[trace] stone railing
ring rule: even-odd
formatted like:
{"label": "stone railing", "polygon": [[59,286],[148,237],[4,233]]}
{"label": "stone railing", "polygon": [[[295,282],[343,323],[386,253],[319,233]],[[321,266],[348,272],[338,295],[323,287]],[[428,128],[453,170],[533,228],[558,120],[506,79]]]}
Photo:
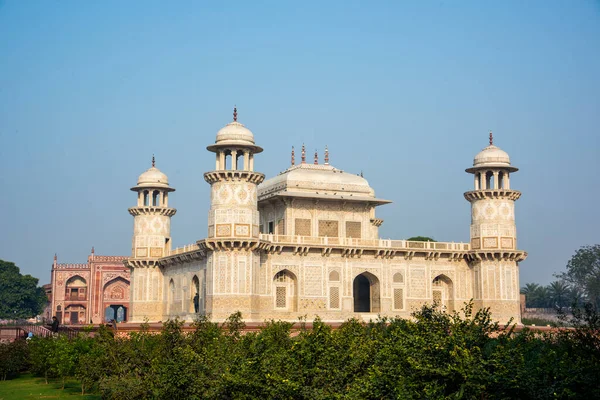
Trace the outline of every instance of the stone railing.
{"label": "stone railing", "polygon": [[333,246],[362,247],[400,249],[429,250],[461,251],[470,251],[470,244],[457,242],[429,242],[385,239],[362,239],[338,237],[322,237],[261,234],[259,239],[276,244],[295,244],[302,245]]}
{"label": "stone railing", "polygon": [[182,247],[179,247],[174,249],[170,251],[168,255],[171,256],[188,252],[193,251],[199,250],[201,248],[195,243],[191,244],[189,244]]}
{"label": "stone railing", "polygon": [[59,263],[61,264],[56,264],[55,269],[82,269],[89,268],[89,264],[85,263]]}

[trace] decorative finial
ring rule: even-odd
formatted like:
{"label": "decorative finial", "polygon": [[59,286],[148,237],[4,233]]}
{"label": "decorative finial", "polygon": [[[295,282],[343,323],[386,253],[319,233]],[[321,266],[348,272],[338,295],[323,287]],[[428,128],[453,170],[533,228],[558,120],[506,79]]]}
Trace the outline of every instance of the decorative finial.
{"label": "decorative finial", "polygon": [[325,147],[325,152],[324,161],[325,165],[329,165],[329,154],[327,144]]}
{"label": "decorative finial", "polygon": [[155,167],[155,157],[153,153],[152,160],[152,167]]}
{"label": "decorative finial", "polygon": [[315,149],[314,158],[314,165],[318,165],[318,154],[317,149]]}
{"label": "decorative finial", "polygon": [[303,143],[302,147],[301,156],[302,164],[305,164],[306,162],[306,157],[305,146]]}
{"label": "decorative finial", "polygon": [[57,260],[57,253],[55,253],[54,258],[55,263]]}
{"label": "decorative finial", "polygon": [[489,145],[492,146],[493,144],[493,134],[491,130],[489,133]]}
{"label": "decorative finial", "polygon": [[361,169],[360,176],[361,177],[363,177],[363,172]]}
{"label": "decorative finial", "polygon": [[234,104],[233,119],[234,120],[232,121],[237,122],[237,108]]}
{"label": "decorative finial", "polygon": [[294,166],[295,164],[295,153],[294,146],[292,146],[291,157],[291,165]]}
{"label": "decorative finial", "polygon": [[93,255],[95,251],[94,250],[94,246],[92,246],[91,251],[92,256]]}

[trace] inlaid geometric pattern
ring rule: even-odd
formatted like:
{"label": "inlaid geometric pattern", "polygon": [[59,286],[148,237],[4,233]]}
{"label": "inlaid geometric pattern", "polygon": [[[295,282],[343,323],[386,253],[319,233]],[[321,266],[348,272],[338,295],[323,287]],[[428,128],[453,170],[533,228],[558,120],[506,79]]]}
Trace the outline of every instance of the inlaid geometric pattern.
{"label": "inlaid geometric pattern", "polygon": [[278,286],[276,288],[276,295],[275,304],[276,308],[286,308],[286,287]]}
{"label": "inlaid geometric pattern", "polygon": [[339,287],[331,287],[330,290],[330,295],[329,308],[335,309],[339,308],[340,299],[339,292]]}
{"label": "inlaid geometric pattern", "polygon": [[401,288],[394,288],[394,291],[393,306],[395,310],[402,310],[404,307],[403,300],[403,289]]}
{"label": "inlaid geometric pattern", "polygon": [[318,222],[319,236],[324,237],[324,236],[331,237],[337,237],[339,236],[338,232],[338,221],[330,220],[319,220]]}
{"label": "inlaid geometric pattern", "polygon": [[231,225],[227,224],[218,224],[217,227],[217,237],[224,237],[231,236]]}
{"label": "inlaid geometric pattern", "polygon": [[296,235],[305,236],[311,236],[311,220],[309,219],[302,219],[296,218],[295,221],[295,230],[294,234]]}
{"label": "inlaid geometric pattern", "polygon": [[346,237],[355,238],[361,239],[361,222],[347,221],[346,222]]}

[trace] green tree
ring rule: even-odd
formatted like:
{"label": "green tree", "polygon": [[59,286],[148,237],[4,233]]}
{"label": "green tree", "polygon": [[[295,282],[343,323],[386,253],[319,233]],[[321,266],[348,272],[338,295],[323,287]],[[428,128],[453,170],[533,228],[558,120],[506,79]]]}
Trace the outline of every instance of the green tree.
{"label": "green tree", "polygon": [[584,293],[587,300],[597,307],[600,307],[600,244],[590,246],[584,246],[577,250],[575,254],[569,261],[566,267],[567,271],[556,276],[570,283],[574,286],[580,288]]}
{"label": "green tree", "polygon": [[432,238],[423,236],[416,236],[406,239],[408,241],[424,241],[431,242],[435,242],[437,241]]}
{"label": "green tree", "polygon": [[551,283],[548,287],[548,291],[553,307],[562,307],[569,306],[569,286],[565,281],[559,280]]}
{"label": "green tree", "polygon": [[41,313],[47,301],[47,297],[43,289],[37,286],[39,280],[29,275],[22,275],[19,269],[14,263],[2,260],[0,260],[0,318],[8,319],[21,318],[31,318]]}

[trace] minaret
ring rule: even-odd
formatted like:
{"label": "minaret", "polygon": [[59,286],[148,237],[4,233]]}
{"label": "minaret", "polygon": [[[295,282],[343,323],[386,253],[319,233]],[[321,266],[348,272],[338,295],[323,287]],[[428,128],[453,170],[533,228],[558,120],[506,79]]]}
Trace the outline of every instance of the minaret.
{"label": "minaret", "polygon": [[253,268],[258,267],[259,256],[254,252],[259,242],[259,217],[257,203],[257,187],[264,179],[264,174],[254,171],[254,155],[260,153],[263,149],[255,144],[253,133],[237,120],[237,109],[234,108],[233,121],[221,129],[217,134],[215,143],[206,148],[216,154],[215,170],[204,174],[204,178],[211,186],[211,206],[208,218],[208,236],[204,243],[212,252],[208,255],[207,266],[206,314],[211,314],[214,320],[225,319],[231,312],[231,301],[247,318],[251,312],[250,299],[252,288]]}
{"label": "minaret", "polygon": [[158,260],[168,255],[171,249],[171,242],[170,227],[171,217],[176,213],[176,209],[168,207],[168,201],[169,193],[176,190],[169,186],[167,176],[156,168],[154,155],[151,168],[140,175],[136,186],[130,189],[137,193],[137,206],[129,208],[129,212],[134,218],[134,229],[132,241],[132,255],[126,264],[131,268],[130,303],[132,308],[129,312],[129,321],[134,322],[143,322],[146,317],[151,321],[162,320],[164,314],[162,297],[163,281],[162,271],[158,267]]}
{"label": "minaret", "polygon": [[524,260],[528,254],[517,249],[515,215],[515,202],[522,194],[510,188],[510,174],[519,170],[511,164],[508,154],[493,144],[493,134],[489,133],[489,146],[483,149],[474,159],[473,166],[465,171],[474,174],[474,190],[465,193],[464,197],[471,203],[471,222],[470,237],[471,249],[469,253],[470,264],[473,272],[473,297],[477,307],[490,307],[494,319],[506,324],[511,316],[519,316],[519,271],[518,262]]}

